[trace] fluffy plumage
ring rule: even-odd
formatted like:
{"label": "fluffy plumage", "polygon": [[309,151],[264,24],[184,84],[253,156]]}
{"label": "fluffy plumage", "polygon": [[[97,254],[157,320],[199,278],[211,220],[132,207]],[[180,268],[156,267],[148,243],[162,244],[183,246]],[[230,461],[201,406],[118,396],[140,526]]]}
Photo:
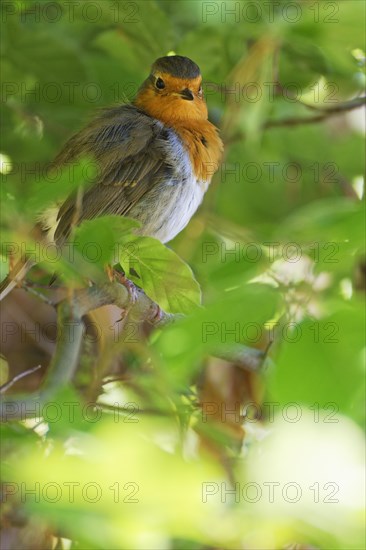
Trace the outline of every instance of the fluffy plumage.
{"label": "fluffy plumage", "polygon": [[[223,147],[216,128],[207,119],[207,109],[202,92],[202,78],[198,66],[190,59],[180,56],[158,58],[152,66],[150,75],[143,83],[133,103],[104,110],[82,130],[70,138],[54,162],[54,166],[61,166],[83,155],[91,155],[99,165],[97,181],[83,194],[77,208],[75,195],[70,196],[59,208],[55,226],[49,228],[47,220],[43,222],[43,226],[59,246],[63,245],[69,236],[73,224],[105,214],[125,215],[137,219],[142,224],[140,233],[166,242],[174,238],[187,224],[201,202],[213,175],[219,165]],[[24,257],[0,287],[0,300],[4,297],[24,274],[31,264]]]}
{"label": "fluffy plumage", "polygon": [[[105,111],[87,127],[72,138],[55,160],[55,166],[76,160],[80,152],[92,154],[100,167],[97,184],[88,189],[83,196],[78,223],[84,220],[107,214],[126,215],[139,220],[142,225],[141,234],[153,236],[164,242],[171,240],[188,222],[200,203],[207,186],[207,180],[198,180],[194,173],[189,152],[176,132],[159,121],[150,117],[133,105],[126,105]],[[75,212],[75,197],[71,196],[60,208],[54,237],[56,242],[61,245],[69,235]]]}

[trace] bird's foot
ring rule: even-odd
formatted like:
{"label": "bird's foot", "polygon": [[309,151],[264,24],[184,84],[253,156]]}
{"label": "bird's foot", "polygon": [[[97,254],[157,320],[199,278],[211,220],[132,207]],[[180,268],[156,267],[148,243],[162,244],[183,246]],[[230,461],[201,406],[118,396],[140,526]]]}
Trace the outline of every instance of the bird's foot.
{"label": "bird's foot", "polygon": [[129,280],[126,276],[124,271],[117,269],[115,269],[110,266],[107,267],[107,272],[110,282],[116,281],[125,287],[128,292],[129,297],[129,301],[128,305],[124,310],[124,316],[126,316],[130,310],[137,301],[138,297],[138,292],[136,287],[133,282]]}

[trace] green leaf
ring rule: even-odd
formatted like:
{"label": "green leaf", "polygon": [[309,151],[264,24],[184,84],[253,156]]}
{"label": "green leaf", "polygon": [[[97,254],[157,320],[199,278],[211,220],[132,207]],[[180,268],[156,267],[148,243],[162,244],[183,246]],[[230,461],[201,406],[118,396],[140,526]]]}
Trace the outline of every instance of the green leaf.
{"label": "green leaf", "polygon": [[320,320],[307,319],[298,324],[290,323],[282,329],[283,347],[275,369],[269,379],[270,396],[282,404],[295,402],[313,406],[318,402],[320,409],[328,409],[329,415],[332,410],[347,414],[358,421],[363,420],[363,408],[357,396],[364,386],[363,351],[365,327],[364,304],[354,301],[339,311]]}
{"label": "green leaf", "polygon": [[69,194],[76,191],[81,185],[84,191],[94,183],[94,178],[98,171],[98,168],[94,159],[88,155],[83,157],[59,168],[48,170],[46,166],[42,171],[42,178],[39,182],[37,175],[30,188],[29,205],[29,209],[36,213],[53,203],[57,203],[65,200]]}
{"label": "green leaf", "polygon": [[343,241],[353,241],[354,244],[362,245],[363,241],[363,234],[364,212],[362,203],[353,200],[341,198],[335,198],[333,199],[323,200],[311,203],[296,211],[285,220],[278,231],[279,236],[286,234],[291,235],[294,240],[298,239],[300,241],[304,239],[312,240]]}
{"label": "green leaf", "polygon": [[199,285],[194,277],[191,268],[173,251],[154,238],[148,237],[128,237],[124,242],[124,247],[120,256],[120,261],[129,278],[144,290],[149,297],[156,302],[165,310],[172,313],[189,313],[201,303],[201,293]]}
{"label": "green leaf", "polygon": [[42,253],[42,268],[52,274],[57,273],[67,283],[70,288],[75,284],[79,285],[85,278],[96,283],[106,282],[106,274],[104,269],[106,265],[113,265],[117,263],[120,241],[127,236],[133,237],[131,231],[139,226],[139,222],[126,217],[108,215],[84,221],[74,229],[73,239],[63,247],[62,253],[49,250]]}
{"label": "green leaf", "polygon": [[220,347],[234,346],[242,344],[251,347],[257,346],[262,340],[266,332],[265,323],[272,318],[278,306],[279,298],[278,293],[271,287],[263,284],[249,283],[228,291],[224,291],[203,309],[199,309],[191,315],[171,325],[165,327],[155,345],[159,356],[165,365],[163,369],[171,379],[172,384],[185,384],[197,371],[204,357],[214,353]]}
{"label": "green leaf", "polygon": [[9,376],[9,366],[5,356],[4,356],[0,354],[0,385],[1,385],[5,384],[8,380]]}
{"label": "green leaf", "polygon": [[341,198],[334,198],[313,202],[297,210],[284,221],[281,227],[276,233],[277,238],[282,239],[288,234],[301,247],[304,252],[309,254],[314,260],[318,271],[323,270],[347,274],[352,270],[358,256],[364,245],[364,210],[362,202]]}
{"label": "green leaf", "polygon": [[74,249],[77,254],[75,261],[78,265],[78,271],[85,271],[85,275],[94,275],[89,271],[95,272],[95,277],[98,276],[97,272],[107,264],[114,264],[118,262],[119,246],[127,234],[132,239],[131,230],[139,226],[139,222],[130,218],[110,215],[84,221],[75,231],[73,243]]}

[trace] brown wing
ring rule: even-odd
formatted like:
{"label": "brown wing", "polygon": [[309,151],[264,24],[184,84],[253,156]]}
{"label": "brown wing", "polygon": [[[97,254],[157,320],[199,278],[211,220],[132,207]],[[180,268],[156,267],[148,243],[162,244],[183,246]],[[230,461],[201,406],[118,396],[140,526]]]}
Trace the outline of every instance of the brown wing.
{"label": "brown wing", "polygon": [[[97,161],[99,168],[96,181],[82,196],[80,209],[78,208],[76,223],[102,215],[110,214],[127,215],[131,208],[140,200],[142,196],[171,172],[172,168],[167,159],[167,147],[170,131],[159,122],[149,117],[132,105],[105,110],[98,118],[69,140],[54,162],[55,167],[69,162],[84,154],[92,155]],[[62,245],[69,235],[76,216],[76,198],[75,194],[67,199],[60,209],[58,215],[59,220],[55,234],[55,241]]]}

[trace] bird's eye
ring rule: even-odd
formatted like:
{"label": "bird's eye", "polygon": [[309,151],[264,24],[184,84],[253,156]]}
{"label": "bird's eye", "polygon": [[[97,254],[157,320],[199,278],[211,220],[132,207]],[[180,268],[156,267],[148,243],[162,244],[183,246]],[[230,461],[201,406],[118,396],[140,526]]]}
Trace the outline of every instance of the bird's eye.
{"label": "bird's eye", "polygon": [[163,80],[159,77],[159,79],[158,77],[155,83],[156,88],[160,89],[160,90],[165,88],[165,84]]}

